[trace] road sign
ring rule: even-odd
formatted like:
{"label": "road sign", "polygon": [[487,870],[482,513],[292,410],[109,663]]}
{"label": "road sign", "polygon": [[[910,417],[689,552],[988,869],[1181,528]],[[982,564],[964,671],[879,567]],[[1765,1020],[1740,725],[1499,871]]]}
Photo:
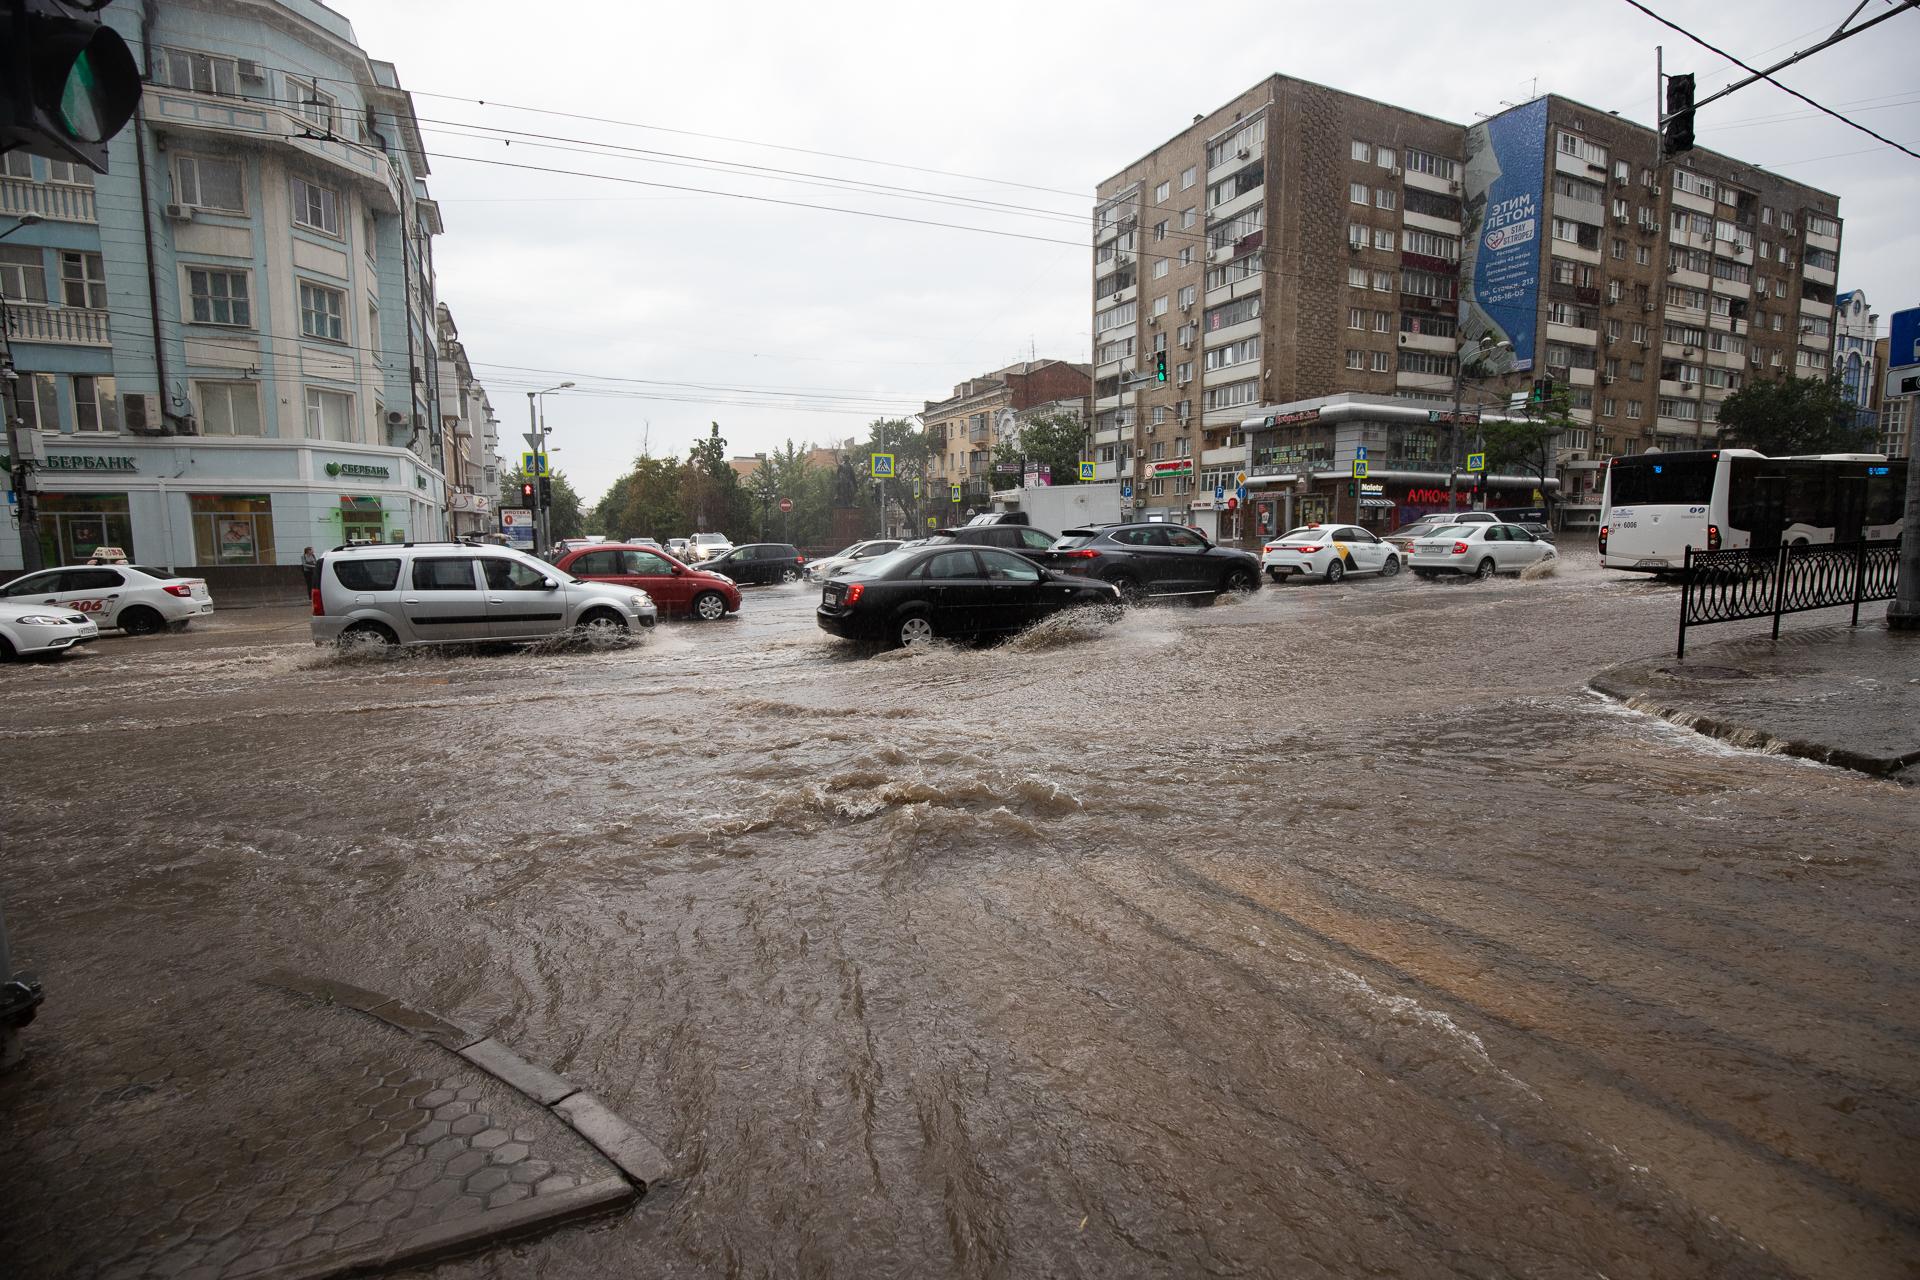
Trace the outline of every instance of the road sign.
{"label": "road sign", "polygon": [[1365,479],[1369,473],[1369,463],[1363,459],[1357,457],[1352,464],[1352,475],[1354,479]]}
{"label": "road sign", "polygon": [[1079,477],[1082,482],[1093,482],[1096,477],[1096,465],[1093,461],[1082,460],[1079,464]]}
{"label": "road sign", "polygon": [[1241,481],[1236,488],[1236,496],[1239,501],[1243,502],[1247,500],[1247,489],[1244,482],[1245,478],[1242,474]]}
{"label": "road sign", "polygon": [[511,546],[525,550],[531,550],[535,535],[533,512],[526,508],[501,509],[499,513],[501,531],[508,539]]}
{"label": "road sign", "polygon": [[1217,502],[1225,498],[1225,488],[1223,484],[1216,484],[1214,491],[1214,497]]}
{"label": "road sign", "polygon": [[1486,468],[1486,455],[1482,453],[1468,453],[1466,461],[1466,469],[1470,472],[1484,472]]}
{"label": "road sign", "polygon": [[521,457],[521,470],[523,475],[538,476],[547,474],[548,459],[547,455],[524,452]]}
{"label": "road sign", "polygon": [[870,457],[871,474],[875,478],[892,478],[895,473],[895,455],[891,453],[872,453]]}
{"label": "road sign", "polygon": [[1133,486],[1129,483],[1123,483],[1121,490],[1121,496],[1125,499],[1129,499],[1133,497]]}
{"label": "road sign", "polygon": [[1451,411],[1428,410],[1428,423],[1446,423],[1470,425],[1479,423],[1480,415],[1477,410],[1463,411],[1457,414]]}
{"label": "road sign", "polygon": [[950,497],[952,502],[959,503],[962,499],[962,486],[957,483],[951,484],[951,492]]}
{"label": "road sign", "polygon": [[1246,472],[1239,472],[1236,477],[1236,482],[1237,486],[1244,488],[1246,482],[1248,478]]}
{"label": "road sign", "polygon": [[794,506],[793,500],[787,498],[782,498],[778,505],[782,513],[790,513]]}
{"label": "road sign", "polygon": [[528,449],[537,451],[540,447],[541,443],[540,437],[534,433],[522,433]]}
{"label": "road sign", "polygon": [[938,528],[938,518],[930,515],[927,519],[927,526],[930,528]]}
{"label": "road sign", "polygon": [[1240,500],[1236,497],[1227,499],[1227,508],[1230,510],[1236,510]]}
{"label": "road sign", "polygon": [[1361,460],[1366,460],[1368,457],[1368,451],[1366,446],[1356,446],[1355,457]]}

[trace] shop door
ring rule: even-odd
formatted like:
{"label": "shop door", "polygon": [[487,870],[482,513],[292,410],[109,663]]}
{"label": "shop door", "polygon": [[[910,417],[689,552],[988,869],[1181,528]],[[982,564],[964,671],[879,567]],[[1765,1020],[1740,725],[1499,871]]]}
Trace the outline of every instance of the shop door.
{"label": "shop door", "polygon": [[1328,522],[1328,500],[1323,496],[1301,497],[1299,504],[1297,520],[1298,525],[1324,524]]}

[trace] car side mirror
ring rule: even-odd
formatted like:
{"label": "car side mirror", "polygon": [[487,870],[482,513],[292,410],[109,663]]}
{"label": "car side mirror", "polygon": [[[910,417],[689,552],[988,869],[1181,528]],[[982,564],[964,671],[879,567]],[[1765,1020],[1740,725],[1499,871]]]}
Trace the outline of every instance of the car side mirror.
{"label": "car side mirror", "polygon": [[675,564],[670,567],[670,573],[675,576],[683,575],[686,571],[683,566]]}
{"label": "car side mirror", "polygon": [[557,590],[559,584],[553,578],[543,578],[543,586],[545,590]]}

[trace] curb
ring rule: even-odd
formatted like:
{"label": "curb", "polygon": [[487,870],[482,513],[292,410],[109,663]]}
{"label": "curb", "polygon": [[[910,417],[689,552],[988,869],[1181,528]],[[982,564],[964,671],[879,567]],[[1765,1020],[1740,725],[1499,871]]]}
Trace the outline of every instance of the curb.
{"label": "curb", "polygon": [[303,1280],[425,1261],[470,1250],[504,1236],[521,1234],[623,1205],[671,1178],[672,1167],[658,1147],[632,1124],[566,1078],[525,1059],[495,1039],[384,994],[347,983],[281,970],[260,979],[266,985],[370,1016],[418,1040],[434,1043],[527,1098],[573,1131],[618,1168],[622,1176],[424,1229],[402,1240],[328,1258],[321,1269],[297,1264],[261,1273],[276,1280]]}

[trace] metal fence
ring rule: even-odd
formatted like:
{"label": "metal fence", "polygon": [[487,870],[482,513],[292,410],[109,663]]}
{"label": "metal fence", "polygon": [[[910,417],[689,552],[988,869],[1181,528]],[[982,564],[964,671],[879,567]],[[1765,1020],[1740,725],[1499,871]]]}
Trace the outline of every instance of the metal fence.
{"label": "metal fence", "polygon": [[1686,548],[1677,657],[1684,658],[1687,628],[1716,623],[1772,616],[1772,638],[1779,639],[1780,620],[1785,614],[1852,605],[1852,625],[1857,626],[1861,603],[1893,599],[1898,571],[1898,541],[1889,540],[1815,545],[1782,545],[1773,551],[1748,549],[1708,551]]}

